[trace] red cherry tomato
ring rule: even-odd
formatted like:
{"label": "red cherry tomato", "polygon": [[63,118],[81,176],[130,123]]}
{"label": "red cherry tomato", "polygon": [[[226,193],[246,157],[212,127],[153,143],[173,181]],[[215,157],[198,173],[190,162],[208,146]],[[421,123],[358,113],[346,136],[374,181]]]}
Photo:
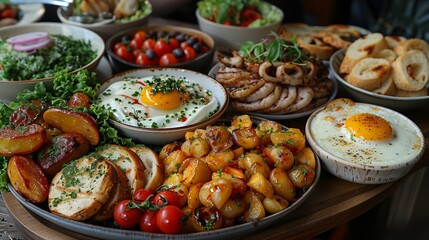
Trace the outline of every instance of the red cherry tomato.
{"label": "red cherry tomato", "polygon": [[152,196],[152,194],[149,190],[145,189],[138,189],[138,190],[134,192],[133,196],[133,200],[136,201],[142,202],[148,199],[149,196]]}
{"label": "red cherry tomato", "polygon": [[157,40],[155,44],[154,48],[153,48],[157,56],[162,56],[167,53],[171,53],[173,49],[171,45],[164,39],[160,38],[162,39]]}
{"label": "red cherry tomato", "polygon": [[132,52],[130,51],[128,51],[127,47],[123,46],[122,46],[115,50],[115,54],[119,56],[122,59],[129,62],[134,62],[134,56]]}
{"label": "red cherry tomato", "polygon": [[119,42],[115,44],[113,49],[116,50],[120,47],[126,47],[126,46],[123,42]]}
{"label": "red cherry tomato", "polygon": [[183,224],[182,224],[184,216],[185,216],[183,212],[177,206],[169,205],[168,205],[159,210],[156,217],[156,220],[158,228],[164,233],[169,234],[176,234],[181,232]]}
{"label": "red cherry tomato", "polygon": [[143,53],[142,53],[137,56],[135,63],[139,65],[147,65],[151,66],[158,65],[159,60],[157,58],[151,59],[150,59]]}
{"label": "red cherry tomato", "polygon": [[188,61],[193,59],[196,58],[197,54],[195,50],[191,47],[189,46],[183,49],[183,50],[185,54],[185,60]]}
{"label": "red cherry tomato", "polygon": [[165,203],[167,203],[167,205],[171,205],[175,206],[180,207],[180,199],[178,195],[174,192],[173,191],[165,190],[166,191],[162,191],[156,194],[154,198],[154,203],[157,205],[162,205]]}
{"label": "red cherry tomato", "polygon": [[172,49],[178,48],[180,45],[179,41],[175,38],[170,38],[169,41],[169,43]]}
{"label": "red cherry tomato", "polygon": [[180,47],[183,49],[186,49],[184,48],[189,47],[189,45],[185,40],[184,42],[180,43]]}
{"label": "red cherry tomato", "polygon": [[171,53],[167,53],[163,55],[162,55],[159,61],[159,65],[161,66],[165,66],[175,64],[179,62],[177,58]]}
{"label": "red cherry tomato", "polygon": [[2,11],[1,14],[1,18],[15,18],[15,12],[14,14],[13,10],[9,9],[6,9]]}
{"label": "red cherry tomato", "polygon": [[155,43],[155,41],[153,39],[150,38],[146,39],[143,43],[143,48],[146,49],[154,49]]}
{"label": "red cherry tomato", "polygon": [[142,30],[139,31],[138,31],[133,35],[133,39],[137,39],[142,41],[143,43],[146,39],[146,32]]}
{"label": "red cherry tomato", "polygon": [[143,214],[141,210],[137,208],[130,208],[128,205],[134,201],[127,199],[129,200],[123,200],[116,205],[114,209],[114,219],[115,221],[121,228],[128,229],[134,228],[135,226],[139,225]]}
{"label": "red cherry tomato", "polygon": [[257,19],[261,19],[262,17],[255,9],[247,8],[245,9],[243,9],[240,14],[241,18],[241,22],[240,26],[247,26]]}
{"label": "red cherry tomato", "polygon": [[159,233],[162,231],[158,228],[157,224],[157,220],[156,215],[157,217],[157,211],[149,210],[144,213],[140,222],[140,230],[144,232],[155,233]]}
{"label": "red cherry tomato", "polygon": [[139,39],[134,38],[134,40],[133,38],[130,42],[130,47],[134,49],[140,49],[142,46],[144,41]]}

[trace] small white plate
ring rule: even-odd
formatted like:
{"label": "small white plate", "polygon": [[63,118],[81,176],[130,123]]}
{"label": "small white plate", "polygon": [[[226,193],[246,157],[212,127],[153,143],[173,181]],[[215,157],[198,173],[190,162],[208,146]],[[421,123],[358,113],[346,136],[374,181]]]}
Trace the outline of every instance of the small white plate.
{"label": "small white plate", "polygon": [[45,12],[45,8],[44,8],[43,4],[39,4],[35,3],[36,4],[23,4],[19,5],[19,8],[21,13],[20,14],[22,17],[17,24],[17,25],[21,25],[30,23],[35,22],[41,19]]}
{"label": "small white plate", "polygon": [[[311,115],[313,112],[324,107],[324,106],[336,97],[338,90],[338,85],[337,81],[333,76],[333,75],[330,69],[330,71],[329,78],[332,80],[333,84],[333,88],[330,96],[329,97],[328,101],[320,106],[315,108],[308,111],[296,113],[284,114],[268,114],[253,112],[243,112],[243,113],[272,120],[286,120],[295,119]],[[209,71],[208,75],[213,78],[216,79],[216,72],[219,66],[219,62],[217,64],[213,66],[211,70]],[[228,111],[233,112],[237,110],[232,109],[228,109]]]}

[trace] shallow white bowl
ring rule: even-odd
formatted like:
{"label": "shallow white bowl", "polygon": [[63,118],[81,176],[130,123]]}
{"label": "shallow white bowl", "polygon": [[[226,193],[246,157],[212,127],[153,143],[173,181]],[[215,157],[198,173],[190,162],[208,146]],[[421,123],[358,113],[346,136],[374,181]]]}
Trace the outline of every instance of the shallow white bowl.
{"label": "shallow white bowl", "polygon": [[[92,47],[97,53],[97,55],[91,62],[79,69],[72,71],[72,73],[82,69],[95,70],[101,59],[105,51],[105,45],[103,40],[95,33],[87,29],[75,26],[72,26],[59,23],[32,23],[30,24],[20,25],[5,27],[0,29],[0,38],[5,38],[16,35],[31,32],[43,31],[52,34],[60,34],[71,37],[74,39],[88,41],[91,43]],[[39,82],[44,82],[48,88],[52,86],[53,76],[52,77],[40,79],[23,80],[15,81],[0,81],[0,99],[7,102],[15,100],[18,93],[22,92],[25,89],[33,89],[35,84]]]}
{"label": "shallow white bowl", "polygon": [[[421,140],[416,155],[412,156],[406,156],[400,155],[393,161],[384,161],[380,163],[363,162],[356,162],[345,159],[343,159],[332,154],[332,150],[322,147],[312,129],[313,120],[316,116],[330,106],[329,104],[325,108],[315,111],[307,120],[305,128],[305,133],[308,143],[319,157],[324,167],[332,174],[342,179],[352,182],[364,184],[380,184],[394,181],[399,179],[408,173],[414,165],[424,154],[425,143],[425,139],[419,127],[411,120],[400,113],[390,109],[371,104],[357,102],[354,104],[359,104],[368,106],[378,110],[383,111],[393,118],[399,118],[406,122],[416,134],[416,138]],[[336,99],[333,101],[337,101],[341,99]]]}
{"label": "shallow white bowl", "polygon": [[105,41],[111,36],[123,30],[147,25],[152,11],[152,5],[148,2],[151,8],[150,12],[146,15],[139,19],[132,21],[121,23],[116,23],[100,24],[96,23],[92,24],[85,24],[72,21],[68,20],[70,14],[62,8],[57,8],[57,15],[60,21],[65,24],[86,28],[100,35]]}
{"label": "shallow white bowl", "polygon": [[220,104],[218,111],[202,122],[187,126],[171,128],[160,128],[156,129],[136,127],[121,123],[114,120],[110,120],[113,125],[121,135],[133,139],[138,142],[154,146],[161,146],[179,140],[184,139],[186,132],[194,130],[198,128],[204,128],[209,125],[213,124],[218,121],[227,108],[229,101],[229,96],[222,85],[212,78],[200,73],[189,70],[174,68],[146,68],[144,69],[137,69],[125,71],[115,75],[104,82],[98,91],[99,94],[105,90],[109,86],[116,81],[120,81],[128,77],[144,77],[165,74],[163,75],[168,75],[187,78],[192,81],[199,83],[202,87],[211,91]]}
{"label": "shallow white bowl", "polygon": [[243,43],[247,41],[252,41],[257,43],[266,37],[272,32],[276,32],[280,27],[283,20],[284,13],[281,9],[271,4],[272,10],[278,12],[281,16],[278,22],[272,23],[271,24],[259,27],[249,27],[229,26],[213,22],[206,19],[200,15],[198,9],[196,11],[196,15],[199,27],[202,31],[207,33],[213,37],[215,41],[217,49],[224,52],[229,52],[232,50],[238,50]]}
{"label": "shallow white bowl", "polygon": [[[429,96],[411,97],[403,97],[391,96],[379,94],[369,91],[363,89],[355,86],[351,84],[341,77],[339,73],[339,68],[344,58],[347,49],[343,49],[339,50],[332,55],[330,59],[330,67],[335,77],[338,81],[343,89],[354,99],[361,102],[369,103],[379,105],[393,109],[399,111],[406,111],[415,109],[423,107],[429,107]],[[427,87],[429,88],[429,84]]]}

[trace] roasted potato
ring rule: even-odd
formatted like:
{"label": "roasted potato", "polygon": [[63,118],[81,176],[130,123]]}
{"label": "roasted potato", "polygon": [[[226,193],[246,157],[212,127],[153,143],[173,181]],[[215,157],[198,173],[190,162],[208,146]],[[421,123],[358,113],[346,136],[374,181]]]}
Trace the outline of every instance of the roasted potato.
{"label": "roasted potato", "polygon": [[45,128],[38,124],[31,124],[26,126],[22,126],[17,128],[5,127],[7,128],[0,129],[0,156],[7,156],[7,157],[19,154],[23,154],[21,155],[32,153],[39,149],[45,142],[46,137]]}
{"label": "roasted potato", "polygon": [[29,157],[21,155],[16,155],[11,158],[8,163],[7,168],[7,173],[10,181],[15,190],[31,202],[38,204],[44,202],[48,198],[49,190],[49,183],[47,178],[43,171],[35,161]]}

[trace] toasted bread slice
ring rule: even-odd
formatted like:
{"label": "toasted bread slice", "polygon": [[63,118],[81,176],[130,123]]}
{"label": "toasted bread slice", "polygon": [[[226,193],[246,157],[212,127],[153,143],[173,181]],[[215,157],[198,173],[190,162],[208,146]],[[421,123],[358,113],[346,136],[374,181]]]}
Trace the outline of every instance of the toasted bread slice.
{"label": "toasted bread slice", "polygon": [[370,58],[370,57],[362,60],[353,67],[352,71],[349,75],[348,82],[360,88],[368,90],[373,90],[381,87],[384,82],[390,73],[390,64],[388,60],[380,58]]}
{"label": "toasted bread slice", "polygon": [[406,91],[418,91],[424,88],[427,84],[429,80],[429,62],[426,56],[422,51],[418,50],[411,50],[399,56],[392,64],[392,74],[393,80],[398,89]]}
{"label": "toasted bread slice", "polygon": [[146,184],[144,188],[148,190],[153,193],[155,193],[156,189],[163,183],[164,179],[164,166],[157,153],[151,149],[143,145],[137,145],[137,146],[129,148],[133,151],[138,155],[140,159],[143,163],[145,167]]}
{"label": "toasted bread slice", "polygon": [[396,94],[397,90],[396,85],[395,85],[391,76],[389,76],[384,82],[381,87],[374,90],[372,91],[379,94],[394,96]]}
{"label": "toasted bread slice", "polygon": [[342,74],[349,74],[354,66],[360,61],[365,58],[374,56],[380,51],[387,48],[387,44],[382,34],[378,33],[367,34],[364,38],[361,38],[352,43],[348,48],[345,56],[340,66],[339,72]]}
{"label": "toasted bread slice", "polygon": [[72,161],[56,174],[51,183],[48,201],[50,211],[55,214],[59,215],[72,220],[81,221],[87,220],[96,214],[108,200],[114,185],[114,176],[115,172],[114,168],[105,161],[100,159],[94,155],[89,155],[76,160]]}
{"label": "toasted bread slice", "polygon": [[411,50],[419,50],[423,52],[426,56],[428,59],[429,57],[429,45],[425,40],[421,39],[413,38],[414,39],[410,39],[400,42],[400,44],[395,47],[394,50],[395,51],[397,55],[402,55]]}
{"label": "toasted bread slice", "polygon": [[130,190],[133,195],[135,191],[144,187],[146,183],[145,171],[145,167],[139,156],[128,148],[123,146],[113,144],[109,144],[100,149],[97,153],[106,159],[114,163],[120,167],[125,174],[129,182]]}
{"label": "toasted bread slice", "polygon": [[112,162],[105,161],[114,168],[114,186],[111,193],[109,198],[103,206],[92,219],[99,222],[105,221],[113,217],[114,208],[117,203],[125,199],[131,199],[132,197],[130,187],[128,183],[128,180],[125,174],[119,167],[119,166]]}

